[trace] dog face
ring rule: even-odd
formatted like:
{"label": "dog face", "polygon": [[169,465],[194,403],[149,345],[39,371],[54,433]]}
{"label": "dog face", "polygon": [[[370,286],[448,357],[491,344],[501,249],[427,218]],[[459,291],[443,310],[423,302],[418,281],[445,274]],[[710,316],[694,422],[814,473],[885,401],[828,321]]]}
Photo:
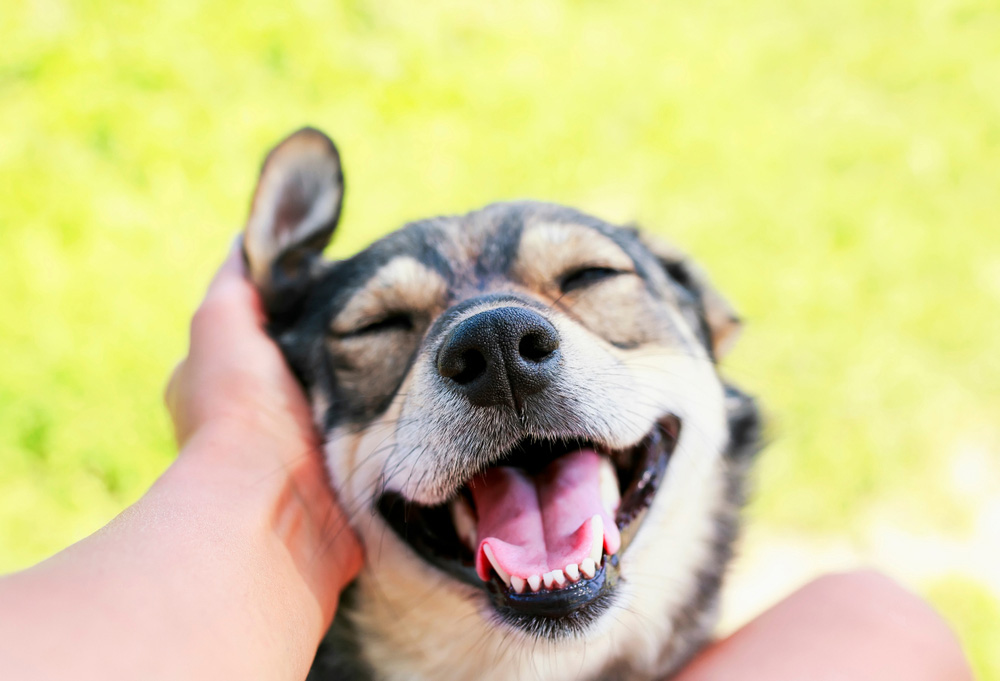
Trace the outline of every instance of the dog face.
{"label": "dog face", "polygon": [[246,258],[271,320],[271,330],[312,401],[317,425],[323,431],[331,480],[366,548],[367,564],[350,618],[355,648],[381,678],[575,678],[623,666],[653,675],[669,668],[704,631],[714,593],[704,598],[705,573],[717,578],[729,544],[734,503],[731,467],[724,456],[732,440],[732,403],[714,365],[739,328],[735,315],[698,270],[679,254],[629,228],[616,227],[568,208],[538,203],[500,203],[461,217],[439,217],[410,224],[349,259],[330,263],[320,257],[338,222],[343,186],[338,152],[323,134],[307,128],[278,145],[265,162],[246,233]]}

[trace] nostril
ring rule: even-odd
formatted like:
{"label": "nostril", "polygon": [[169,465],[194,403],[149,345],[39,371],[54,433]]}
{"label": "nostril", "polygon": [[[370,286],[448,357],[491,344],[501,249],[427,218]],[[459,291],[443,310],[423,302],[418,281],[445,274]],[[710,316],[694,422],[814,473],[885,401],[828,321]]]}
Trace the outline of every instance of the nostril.
{"label": "nostril", "polygon": [[452,380],[461,385],[469,384],[484,373],[487,367],[487,363],[485,358],[482,353],[474,349],[468,349],[459,356],[457,363],[457,372],[450,376]]}
{"label": "nostril", "polygon": [[558,338],[553,335],[541,332],[529,332],[521,338],[518,348],[519,353],[521,357],[527,360],[535,362],[541,362],[550,356],[559,346]]}

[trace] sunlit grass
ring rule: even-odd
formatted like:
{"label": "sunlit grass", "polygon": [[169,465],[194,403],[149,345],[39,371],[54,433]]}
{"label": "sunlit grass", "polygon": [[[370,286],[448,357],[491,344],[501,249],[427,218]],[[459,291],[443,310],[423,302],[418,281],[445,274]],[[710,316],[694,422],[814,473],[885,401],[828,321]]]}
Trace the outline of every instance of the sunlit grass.
{"label": "sunlit grass", "polygon": [[974,653],[973,660],[975,678],[985,681],[1000,678],[1000,648],[995,644],[1000,618],[1000,605],[990,593],[976,582],[952,576],[931,584],[927,590],[927,596],[956,630],[960,638],[970,644]]}
{"label": "sunlit grass", "polygon": [[[981,500],[961,494],[950,482],[951,462],[963,448],[1000,452],[1000,314],[1000,244],[997,205],[1000,156],[1000,9],[988,0],[909,2],[726,0],[705,3],[585,2],[438,3],[293,1],[269,16],[232,2],[115,3],[8,0],[0,12],[0,298],[0,563],[0,570],[22,567],[90,532],[139,495],[174,454],[159,395],[170,369],[185,349],[187,318],[245,214],[259,160],[276,139],[307,122],[324,128],[340,143],[349,188],[344,220],[331,252],[346,255],[411,218],[466,210],[501,198],[534,197],[570,203],[614,221],[637,221],[670,237],[696,255],[745,314],[749,328],[726,368],[740,383],[760,394],[772,418],[772,444],[761,464],[752,522],[814,535],[864,534],[873,514],[888,507],[928,531],[957,535],[971,528]],[[992,626],[959,628],[983,669]],[[993,607],[962,594],[954,598],[973,619]],[[948,589],[934,592],[942,609],[950,608]]]}

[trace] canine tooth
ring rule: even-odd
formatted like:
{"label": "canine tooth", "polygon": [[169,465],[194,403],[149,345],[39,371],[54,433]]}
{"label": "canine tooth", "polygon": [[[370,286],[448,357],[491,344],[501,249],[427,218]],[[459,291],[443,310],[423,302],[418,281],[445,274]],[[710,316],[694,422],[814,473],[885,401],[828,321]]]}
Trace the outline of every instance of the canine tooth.
{"label": "canine tooth", "polygon": [[600,475],[600,492],[603,505],[609,514],[613,515],[617,510],[620,504],[620,495],[619,484],[616,471],[612,462],[609,458],[602,456],[600,460],[600,467],[599,471]]}
{"label": "canine tooth", "polygon": [[596,566],[595,561],[588,557],[582,561],[579,567],[583,575],[588,579],[593,578],[596,573]]}
{"label": "canine tooth", "polygon": [[463,496],[459,496],[450,503],[449,507],[454,525],[458,536],[468,548],[474,551],[477,545],[477,525],[473,510],[466,499]]}
{"label": "canine tooth", "polygon": [[556,586],[560,588],[565,586],[567,582],[566,576],[562,570],[555,570],[550,573]]}
{"label": "canine tooth", "polygon": [[567,566],[564,571],[566,575],[570,581],[574,582],[578,581],[580,577],[580,573],[578,565],[574,563]]}
{"label": "canine tooth", "polygon": [[532,591],[537,591],[541,588],[542,578],[538,575],[532,575],[527,578],[527,582]]}
{"label": "canine tooth", "polygon": [[542,576],[544,585],[546,589],[552,589],[555,584],[554,571],[546,573]]}
{"label": "canine tooth", "polygon": [[517,576],[511,576],[511,585],[515,591],[515,592],[519,594],[523,593],[526,587],[526,580]]}
{"label": "canine tooth", "polygon": [[593,560],[595,564],[600,565],[601,559],[603,553],[604,537],[603,519],[600,515],[596,515],[591,519],[592,529],[592,545],[589,557]]}
{"label": "canine tooth", "polygon": [[511,586],[511,578],[509,574],[501,568],[492,551],[488,543],[483,545],[483,550],[487,558],[496,572],[508,587]]}

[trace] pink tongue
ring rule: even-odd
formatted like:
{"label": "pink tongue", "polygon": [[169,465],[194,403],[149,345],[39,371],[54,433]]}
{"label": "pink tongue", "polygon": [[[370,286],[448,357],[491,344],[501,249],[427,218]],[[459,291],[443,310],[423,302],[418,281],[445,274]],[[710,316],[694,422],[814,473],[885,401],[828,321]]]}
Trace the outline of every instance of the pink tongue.
{"label": "pink tongue", "polygon": [[506,574],[525,578],[563,569],[570,564],[579,564],[590,555],[594,541],[592,519],[596,515],[602,516],[604,532],[604,548],[608,555],[616,553],[620,546],[620,536],[612,515],[605,510],[600,494],[600,455],[588,448],[561,457],[537,475],[530,476],[522,470],[504,467],[490,469],[469,483],[478,515],[478,535],[480,542],[476,557],[476,571],[484,581],[490,577],[491,565],[484,552],[487,545]]}

